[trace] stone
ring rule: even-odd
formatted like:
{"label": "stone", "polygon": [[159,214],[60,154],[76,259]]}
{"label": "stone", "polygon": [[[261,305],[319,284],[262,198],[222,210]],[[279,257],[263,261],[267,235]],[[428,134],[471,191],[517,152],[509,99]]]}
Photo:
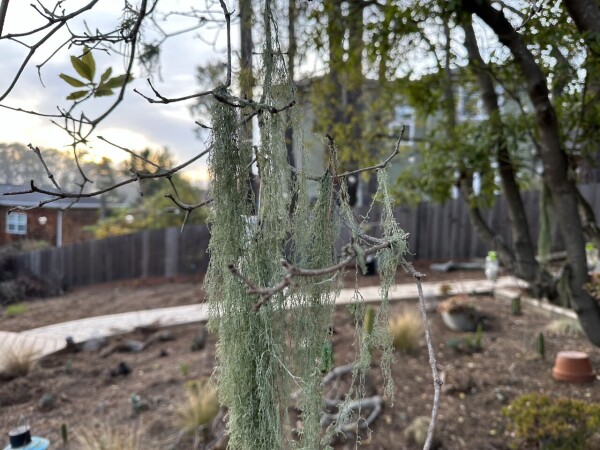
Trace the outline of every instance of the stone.
{"label": "stone", "polygon": [[97,337],[99,338],[94,338],[87,341],[83,343],[82,348],[84,351],[91,352],[96,352],[100,350],[107,345],[107,339],[103,337]]}
{"label": "stone", "polygon": [[206,342],[207,332],[206,327],[202,325],[193,340],[190,348],[192,352],[203,350],[206,344]]}
{"label": "stone", "polygon": [[38,405],[40,410],[43,411],[49,411],[53,409],[56,404],[56,398],[53,394],[49,393],[44,393],[41,398]]}
{"label": "stone", "polygon": [[122,361],[118,363],[118,364],[115,368],[111,369],[110,374],[111,377],[126,376],[128,376],[132,371],[131,367],[125,362]]}

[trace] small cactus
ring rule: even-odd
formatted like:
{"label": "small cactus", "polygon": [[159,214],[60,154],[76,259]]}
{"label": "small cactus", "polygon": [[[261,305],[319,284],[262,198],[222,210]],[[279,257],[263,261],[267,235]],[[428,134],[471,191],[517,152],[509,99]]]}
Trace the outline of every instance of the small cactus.
{"label": "small cactus", "polygon": [[366,310],[365,311],[363,323],[363,329],[366,335],[371,335],[373,330],[375,318],[375,309],[371,306],[367,306]]}
{"label": "small cactus", "polygon": [[516,316],[521,314],[522,313],[521,306],[521,301],[520,297],[516,297],[512,299],[511,304],[511,313]]}
{"label": "small cactus", "polygon": [[475,351],[480,351],[482,350],[483,330],[483,326],[480,322],[477,326],[475,337],[474,348]]}
{"label": "small cactus", "polygon": [[68,444],[69,436],[68,427],[66,423],[62,423],[60,429],[61,438],[64,446]]}
{"label": "small cactus", "polygon": [[545,357],[545,342],[544,335],[541,331],[537,336],[535,344],[536,352],[536,353],[540,355],[543,360]]}

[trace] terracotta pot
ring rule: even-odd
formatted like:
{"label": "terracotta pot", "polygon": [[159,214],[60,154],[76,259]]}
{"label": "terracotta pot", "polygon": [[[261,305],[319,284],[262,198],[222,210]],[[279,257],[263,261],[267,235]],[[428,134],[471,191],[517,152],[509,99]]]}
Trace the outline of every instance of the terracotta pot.
{"label": "terracotta pot", "polygon": [[555,365],[552,371],[553,378],[560,381],[581,382],[590,382],[595,380],[596,376],[592,368],[588,354],[583,352],[573,351],[562,351],[557,354],[555,361]]}

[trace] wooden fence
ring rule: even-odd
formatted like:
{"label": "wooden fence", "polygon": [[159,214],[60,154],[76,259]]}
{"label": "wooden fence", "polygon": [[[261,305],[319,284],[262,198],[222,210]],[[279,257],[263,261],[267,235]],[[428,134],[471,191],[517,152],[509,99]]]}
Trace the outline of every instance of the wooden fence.
{"label": "wooden fence", "polygon": [[[74,287],[126,279],[161,276],[187,275],[205,272],[208,265],[207,248],[210,236],[207,226],[202,225],[186,226],[182,234],[178,228],[147,231],[19,255],[16,262],[19,266],[66,287]],[[467,205],[460,198],[441,205],[423,203],[416,207],[400,207],[395,209],[395,216],[402,229],[407,232],[411,259],[432,260],[462,259],[485,256],[488,249],[478,238],[468,218]],[[492,208],[482,211],[485,221],[506,240],[511,238],[505,198],[498,196]],[[539,191],[524,192],[524,201],[532,236],[535,241],[539,228]],[[600,219],[600,184],[580,186],[582,192]],[[563,250],[563,243],[555,221],[551,221],[553,225],[553,251]],[[370,232],[378,233],[380,211],[376,207],[370,212],[368,222],[374,227]],[[349,230],[343,230],[340,246],[349,240]],[[357,209],[357,215],[366,214],[367,209]]]}
{"label": "wooden fence", "polygon": [[196,274],[205,272],[208,266],[208,257],[207,250],[210,234],[206,225],[186,226],[182,234],[178,227],[145,231],[133,234],[113,237],[18,255],[15,260],[18,267],[28,269],[34,273],[65,288],[69,288],[126,279]]}

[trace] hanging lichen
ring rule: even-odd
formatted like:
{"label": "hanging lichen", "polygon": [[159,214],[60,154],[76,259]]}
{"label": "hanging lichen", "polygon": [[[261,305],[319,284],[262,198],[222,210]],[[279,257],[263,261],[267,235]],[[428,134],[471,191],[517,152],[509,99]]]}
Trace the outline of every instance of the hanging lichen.
{"label": "hanging lichen", "polygon": [[[306,167],[306,157],[302,143],[298,112],[292,109],[289,116],[280,112],[293,99],[294,89],[290,82],[267,0],[264,12],[265,45],[262,54],[264,74],[260,103],[254,105],[260,132],[260,145],[253,147],[239,140],[238,130],[244,119],[237,104],[221,100],[231,94],[223,90],[217,93],[212,109],[212,149],[209,164],[212,180],[211,241],[209,247],[211,257],[206,283],[211,312],[210,328],[218,333],[218,367],[216,371],[220,400],[228,409],[229,449],[327,449],[330,435],[322,430],[323,397],[322,372],[331,369],[331,336],[333,309],[342,278],[339,271],[320,270],[335,265],[340,258],[356,255],[360,263],[364,259],[363,246],[372,247],[374,243],[353,229],[354,245],[344,253],[335,252],[340,233],[340,219],[349,216],[344,183],[336,176],[337,162],[333,153],[330,170],[318,179],[317,198],[311,202],[307,190],[308,174],[300,169],[293,178],[288,165],[285,141],[286,117],[291,117],[296,145],[302,152],[302,167]],[[391,345],[387,324],[387,297],[397,264],[401,262],[405,246],[404,235],[394,223],[389,195],[384,187],[381,196],[383,200],[383,237],[377,240],[382,278],[382,303],[376,316],[376,325],[366,347],[362,344],[353,378],[363,381],[370,364],[370,348],[380,349],[385,378],[390,381]],[[254,200],[248,196],[250,162],[255,160],[260,180],[260,192],[255,215]],[[297,276],[285,289],[275,290],[263,299],[261,291],[276,286],[290,275],[288,267],[316,271],[309,276]],[[291,397],[301,413],[302,424],[291,433],[287,413]],[[359,382],[346,397],[346,401],[360,396],[363,392]],[[386,393],[391,399],[391,382],[386,382]],[[385,186],[385,178],[381,170],[380,185]]]}

